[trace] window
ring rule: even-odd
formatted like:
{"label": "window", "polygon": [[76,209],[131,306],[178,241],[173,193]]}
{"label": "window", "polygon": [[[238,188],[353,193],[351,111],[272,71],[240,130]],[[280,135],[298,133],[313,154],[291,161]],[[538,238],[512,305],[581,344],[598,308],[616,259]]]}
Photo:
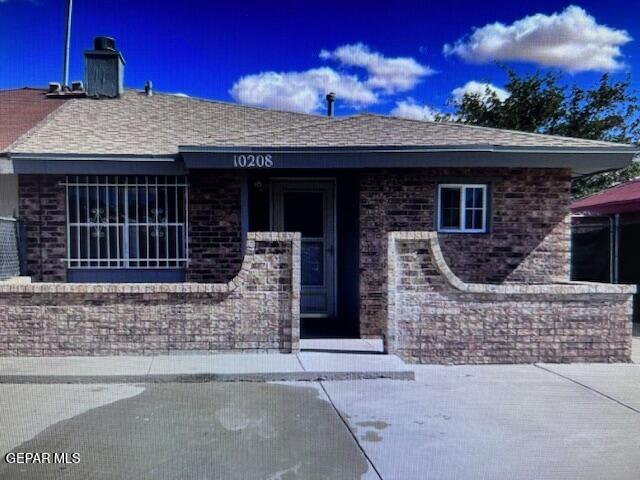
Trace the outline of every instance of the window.
{"label": "window", "polygon": [[438,231],[445,232],[485,232],[487,220],[487,186],[483,184],[440,184],[438,188],[438,203],[439,207],[438,218]]}
{"label": "window", "polygon": [[176,176],[68,176],[65,183],[67,200],[67,268],[180,268],[186,266],[188,260],[187,221],[188,185],[184,177]]}

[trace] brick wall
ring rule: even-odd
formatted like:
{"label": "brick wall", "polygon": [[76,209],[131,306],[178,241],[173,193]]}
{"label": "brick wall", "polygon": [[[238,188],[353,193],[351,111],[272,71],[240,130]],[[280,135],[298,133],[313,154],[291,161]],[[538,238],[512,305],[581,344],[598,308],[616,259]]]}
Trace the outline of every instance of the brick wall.
{"label": "brick wall", "polygon": [[58,184],[64,180],[64,176],[48,175],[19,175],[18,182],[19,204],[19,218],[25,224],[26,240],[26,275],[30,276],[35,282],[64,282],[66,278],[66,270],[64,260],[66,256],[66,222],[65,189]]}
{"label": "brick wall", "polygon": [[187,273],[187,281],[198,282],[227,282],[236,275],[242,262],[241,239],[241,175],[237,172],[227,172],[205,170],[192,172],[189,176],[190,187],[189,204],[189,244],[191,261]]}
{"label": "brick wall", "polygon": [[444,234],[440,236],[445,258],[455,273],[465,281],[497,283],[510,282],[539,283],[569,279],[570,255],[570,235],[568,209],[570,201],[570,171],[561,169],[435,169],[383,170],[364,173],[361,178],[360,195],[360,322],[362,336],[382,335],[386,311],[386,275],[387,233],[393,231],[434,230],[436,219],[436,191],[438,183],[451,182],[486,183],[490,185],[490,211],[489,232],[485,234]]}
{"label": "brick wall", "polygon": [[[198,171],[189,176],[190,187],[189,204],[189,242],[191,263],[186,273],[188,282],[227,282],[237,274],[242,263],[241,240],[241,176],[235,173],[219,173],[208,171]],[[34,282],[66,282],[66,220],[65,189],[58,184],[64,180],[64,176],[46,175],[19,175],[19,215],[26,228],[26,263],[27,273]]]}
{"label": "brick wall", "polygon": [[226,284],[44,284],[0,284],[0,356],[157,354],[178,351],[296,351],[299,346],[299,254],[300,245],[299,234],[283,233],[252,233],[247,242],[247,253],[242,269],[236,278]]}
{"label": "brick wall", "polygon": [[440,249],[437,234],[424,232],[397,232],[390,234],[389,247],[387,348],[409,362],[420,363],[515,363],[548,362],[629,362],[631,352],[631,322],[633,287],[622,285],[596,284],[552,284],[542,285],[508,284],[502,285],[470,284],[462,281],[449,269]]}

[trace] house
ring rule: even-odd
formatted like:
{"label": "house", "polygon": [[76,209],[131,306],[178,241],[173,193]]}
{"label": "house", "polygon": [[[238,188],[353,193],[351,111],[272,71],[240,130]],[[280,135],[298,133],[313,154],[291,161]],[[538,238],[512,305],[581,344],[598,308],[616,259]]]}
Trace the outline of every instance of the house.
{"label": "house", "polygon": [[552,361],[629,361],[633,286],[570,283],[570,184],[573,176],[627,166],[638,151],[634,146],[444,123],[424,122],[367,114],[343,117],[307,115],[157,93],[124,89],[124,59],[112,40],[99,38],[86,56],[85,84],[64,92],[55,85],[39,99],[52,112],[5,148],[1,171],[16,175],[18,215],[25,232],[21,239],[29,284],[0,284],[0,355],[150,354],[179,351],[296,351],[301,336],[384,338],[386,350],[416,363],[490,363]]}
{"label": "house", "polygon": [[[634,179],[571,203],[572,219],[572,277],[577,280],[597,281],[640,285],[640,265],[637,254],[637,247],[640,242],[640,179]],[[634,316],[634,323],[639,321],[638,302],[636,301]]]}

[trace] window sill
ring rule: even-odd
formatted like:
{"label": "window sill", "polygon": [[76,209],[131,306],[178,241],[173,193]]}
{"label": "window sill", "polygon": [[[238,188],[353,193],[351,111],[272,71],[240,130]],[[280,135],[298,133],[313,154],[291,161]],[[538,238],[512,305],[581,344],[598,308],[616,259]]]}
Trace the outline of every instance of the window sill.
{"label": "window sill", "polygon": [[123,268],[97,269],[85,268],[77,269],[69,268],[67,271],[67,282],[76,283],[180,283],[185,281],[185,268],[147,268],[143,269],[129,268]]}
{"label": "window sill", "polygon": [[444,229],[440,229],[436,231],[439,233],[454,234],[483,234],[490,233],[486,230],[462,230]]}

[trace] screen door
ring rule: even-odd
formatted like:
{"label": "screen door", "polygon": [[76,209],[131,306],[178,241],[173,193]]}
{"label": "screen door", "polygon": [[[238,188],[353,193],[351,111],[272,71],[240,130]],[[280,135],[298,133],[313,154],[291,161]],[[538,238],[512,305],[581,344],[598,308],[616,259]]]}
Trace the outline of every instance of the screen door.
{"label": "screen door", "polygon": [[278,180],[273,182],[271,218],[272,229],[276,231],[301,232],[301,314],[306,317],[333,317],[335,313],[335,214],[334,181]]}

